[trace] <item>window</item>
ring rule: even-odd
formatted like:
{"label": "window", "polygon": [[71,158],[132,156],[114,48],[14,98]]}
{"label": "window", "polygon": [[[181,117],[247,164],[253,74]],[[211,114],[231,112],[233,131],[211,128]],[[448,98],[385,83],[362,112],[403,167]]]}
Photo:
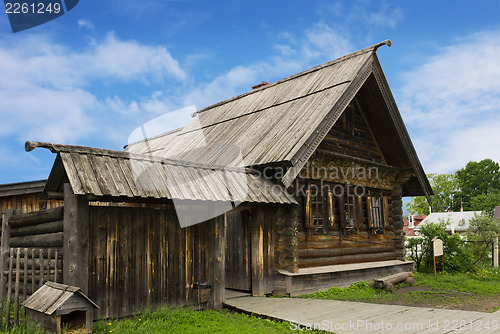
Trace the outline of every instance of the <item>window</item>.
{"label": "window", "polygon": [[333,193],[314,184],[311,184],[306,191],[305,222],[306,227],[311,228],[333,228],[335,224],[335,216],[334,197]]}
{"label": "window", "polygon": [[372,194],[367,197],[367,201],[368,221],[369,227],[374,234],[383,233],[384,228],[388,225],[389,215],[389,209],[388,198],[379,194]]}
{"label": "window", "polygon": [[341,220],[341,224],[342,230],[344,234],[353,234],[358,232],[359,221],[362,216],[360,212],[361,206],[361,197],[350,194],[345,194],[339,198],[339,203],[341,215],[340,216]]}

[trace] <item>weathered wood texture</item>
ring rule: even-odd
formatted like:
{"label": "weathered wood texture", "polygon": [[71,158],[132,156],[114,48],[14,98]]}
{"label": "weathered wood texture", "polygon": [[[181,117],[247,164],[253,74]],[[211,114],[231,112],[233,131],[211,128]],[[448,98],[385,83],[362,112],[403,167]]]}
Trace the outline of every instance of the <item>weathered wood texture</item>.
{"label": "weathered wood texture", "polygon": [[[361,199],[361,215],[358,226],[358,234],[343,235],[340,226],[340,214],[339,205],[335,205],[335,224],[333,228],[323,229],[307,229],[304,224],[304,209],[298,211],[298,222],[296,229],[298,268],[365,262],[391,260],[399,259],[399,250],[396,249],[395,242],[395,235],[392,215],[389,217],[388,224],[384,229],[384,234],[374,234],[370,232],[367,213],[366,197]],[[299,207],[303,207],[303,199],[299,198]],[[392,201],[389,197],[388,205],[392,205]]]}
{"label": "weathered wood texture", "polygon": [[9,209],[19,210],[19,213],[28,213],[58,207],[63,205],[63,201],[55,200],[40,200],[41,191],[40,193],[26,194],[16,195],[12,196],[0,197],[0,215],[4,213]]}
{"label": "weathered wood texture", "polygon": [[[208,282],[215,283],[214,278],[222,279],[225,271],[215,263],[214,254],[214,219],[181,230],[174,209],[158,210],[149,208],[99,207],[90,207],[89,297],[101,307],[97,317],[118,317],[130,315],[148,306],[153,306],[167,303],[172,306],[197,303],[197,291],[193,291],[193,282]],[[218,224],[218,234],[223,226]],[[214,270],[222,270],[216,274]]]}
{"label": "weathered wood texture", "polygon": [[351,104],[334,125],[318,147],[318,149],[356,157],[381,163],[385,162],[377,143],[372,136],[372,132],[368,124],[362,111],[356,102],[352,102]]}
{"label": "weathered wood texture", "polygon": [[86,198],[74,194],[69,183],[64,183],[64,230],[62,234],[64,247],[63,248],[63,269],[64,277],[63,282],[68,285],[79,287],[84,294],[88,294],[88,283],[89,269],[88,265],[89,253],[89,206]]}
{"label": "weathered wood texture", "polygon": [[251,250],[249,230],[250,221],[249,210],[241,211],[226,213],[226,267],[225,272],[226,284],[226,288],[247,291],[251,291]]}
{"label": "weathered wood texture", "polygon": [[276,211],[276,220],[274,236],[274,241],[275,247],[274,251],[275,255],[275,268],[287,270],[291,272],[295,272],[298,271],[298,260],[297,233],[298,225],[304,222],[299,222],[299,214],[301,210],[301,206],[279,206]]}

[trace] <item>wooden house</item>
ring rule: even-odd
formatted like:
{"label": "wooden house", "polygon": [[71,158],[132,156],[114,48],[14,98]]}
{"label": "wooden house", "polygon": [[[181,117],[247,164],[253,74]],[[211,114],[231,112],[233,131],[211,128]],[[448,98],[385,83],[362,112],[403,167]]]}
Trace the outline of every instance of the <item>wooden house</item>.
{"label": "wooden house", "polygon": [[5,213],[9,209],[13,209],[18,210],[23,213],[27,213],[56,207],[62,204],[62,201],[56,200],[42,200],[41,195],[47,180],[38,180],[36,181],[20,182],[16,183],[0,184],[0,216]]}
{"label": "wooden house", "polygon": [[[192,123],[183,128],[132,144],[123,152],[84,147],[34,142],[26,142],[26,150],[44,146],[57,155],[42,197],[64,196],[64,214],[63,271],[64,283],[78,286],[101,307],[99,316],[115,317],[129,315],[144,306],[168,303],[174,305],[194,303],[196,293],[193,289],[194,282],[212,282],[211,307],[222,307],[226,289],[245,291],[257,296],[274,293],[294,295],[413,269],[413,264],[404,259],[402,196],[430,196],[432,191],[408,134],[377,58],[376,51],[386,41],[213,105],[198,111]],[[181,229],[179,217],[196,217],[190,225]],[[94,203],[109,203],[105,207]]]}

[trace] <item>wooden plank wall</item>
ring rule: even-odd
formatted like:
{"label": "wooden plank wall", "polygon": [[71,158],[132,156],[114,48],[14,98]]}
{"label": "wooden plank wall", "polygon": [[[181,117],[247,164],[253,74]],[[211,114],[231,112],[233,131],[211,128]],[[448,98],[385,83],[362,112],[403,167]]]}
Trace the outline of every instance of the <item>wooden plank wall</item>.
{"label": "wooden plank wall", "polygon": [[181,229],[174,210],[158,210],[150,208],[98,207],[90,207],[90,224],[90,240],[89,297],[101,307],[96,316],[113,318],[127,316],[139,311],[144,307],[151,307],[167,303],[172,306],[196,303],[197,291],[192,290],[192,283],[199,281],[211,281],[214,264],[211,249],[211,239],[213,235],[213,220]]}
{"label": "wooden plank wall", "polygon": [[[335,204],[335,216],[336,226],[325,234],[322,229],[313,230],[312,232],[307,231],[304,224],[304,209],[300,210],[297,239],[298,245],[299,268],[363,262],[393,260],[397,258],[394,239],[394,227],[391,219],[383,234],[371,234],[369,231],[366,204],[366,198],[362,202],[362,211],[363,217],[358,234],[346,235],[342,235],[338,225],[340,221],[339,212],[339,206]],[[304,208],[303,198],[300,198],[300,207]],[[391,199],[389,199],[389,205],[391,205]]]}
{"label": "wooden plank wall", "polygon": [[0,197],[0,216],[5,213],[7,209],[12,209],[19,210],[19,213],[27,213],[42,210],[49,209],[63,205],[63,201],[57,200],[40,200],[41,193],[34,193],[32,194],[28,194],[12,196]]}

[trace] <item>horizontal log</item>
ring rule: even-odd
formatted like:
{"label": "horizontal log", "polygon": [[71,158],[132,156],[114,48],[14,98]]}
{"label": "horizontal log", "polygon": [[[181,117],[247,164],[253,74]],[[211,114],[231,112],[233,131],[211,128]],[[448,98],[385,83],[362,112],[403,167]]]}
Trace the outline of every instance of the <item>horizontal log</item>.
{"label": "horizontal log", "polygon": [[[39,281],[40,271],[38,268],[36,271],[35,269],[35,282],[37,282]],[[31,268],[27,276],[27,282],[31,282],[32,280],[32,273]],[[20,281],[23,282],[24,280],[24,273],[22,269],[21,268],[20,275]],[[55,273],[55,269],[52,268],[50,271],[50,275],[51,277],[54,276]],[[8,271],[4,271],[3,275],[6,277],[8,276]],[[62,269],[58,269],[58,275],[62,274]],[[45,268],[44,273],[44,279],[47,275],[47,271]],[[15,269],[13,272],[13,276],[15,276]]]}
{"label": "horizontal log", "polygon": [[298,253],[299,257],[304,259],[308,258],[331,257],[346,255],[366,254],[371,253],[379,253],[395,251],[393,247],[381,246],[383,247],[364,247],[348,248],[326,249],[306,249],[308,250],[299,249]]}
{"label": "horizontal log", "polygon": [[63,243],[63,238],[64,232],[57,232],[59,233],[39,234],[41,235],[27,236],[17,237],[11,238],[10,243],[10,247],[62,247]]}
{"label": "horizontal log", "polygon": [[[58,251],[58,255],[61,260],[62,256],[62,248],[60,247],[42,247],[44,248],[36,247],[20,247],[21,249],[21,263],[23,263],[25,254],[23,249],[27,248],[28,250],[28,258],[30,262],[32,258],[32,251],[34,248],[35,252],[35,259],[38,261],[40,255],[40,251],[41,249],[44,259],[46,259],[47,258],[49,250],[50,250],[51,255],[51,259],[54,259],[56,251],[57,250]],[[15,255],[16,249],[17,248],[11,248]]]}
{"label": "horizontal log", "polygon": [[321,243],[317,242],[313,243],[309,242],[308,243],[298,242],[298,250],[315,249],[327,249],[348,248],[371,247],[390,247],[394,245],[394,240],[379,240],[381,241],[363,242],[345,242],[339,243],[341,242],[331,243],[323,242]]}
{"label": "horizontal log", "polygon": [[315,267],[332,265],[345,264],[357,263],[379,261],[396,260],[397,256],[395,252],[389,252],[385,253],[366,254],[358,255],[351,255],[325,258],[309,259],[299,259],[299,268]]}
{"label": "horizontal log", "polygon": [[33,212],[25,214],[15,215],[9,218],[9,224],[11,228],[26,226],[30,226],[54,221],[58,221],[63,219],[63,211],[64,207],[60,206],[52,209],[45,210]]}
{"label": "horizontal log", "polygon": [[[389,240],[394,238],[394,234],[390,233],[385,234],[371,235],[366,234],[362,235],[355,235],[343,236],[342,239],[343,242],[356,241],[370,241],[381,240],[385,239]],[[325,235],[319,234],[321,235],[308,235],[304,234],[302,235],[298,235],[297,238],[300,241],[326,241],[330,242],[332,241],[339,240],[339,237],[335,236]]]}
{"label": "horizontal log", "polygon": [[35,235],[51,233],[63,232],[63,219],[58,221],[44,223],[31,226],[23,226],[11,229],[11,237],[23,236],[30,235]]}
{"label": "horizontal log", "polygon": [[408,281],[409,284],[413,284],[409,282],[414,282],[414,278],[411,276],[414,275],[410,272],[401,272],[403,273],[399,273],[388,276],[382,278],[376,279],[371,283],[371,287],[377,289],[384,289],[392,292],[393,291],[395,290],[395,284]]}

